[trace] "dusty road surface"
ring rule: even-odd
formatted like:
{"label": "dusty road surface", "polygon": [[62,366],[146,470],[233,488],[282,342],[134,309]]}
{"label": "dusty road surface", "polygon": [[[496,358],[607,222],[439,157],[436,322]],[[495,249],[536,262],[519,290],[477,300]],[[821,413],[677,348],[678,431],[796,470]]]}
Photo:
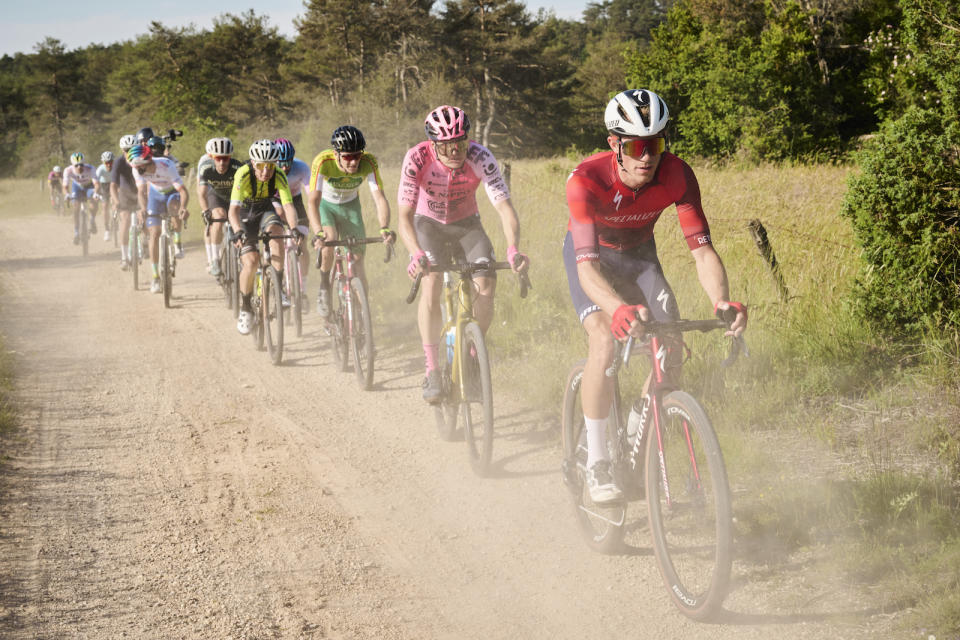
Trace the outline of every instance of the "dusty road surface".
{"label": "dusty road surface", "polygon": [[421,358],[404,292],[393,292],[395,314],[378,322],[379,355],[376,389],[361,393],[351,373],[337,373],[315,315],[308,315],[303,338],[289,337],[283,366],[275,367],[236,330],[215,286],[203,269],[202,247],[190,246],[176,278],[174,308],[165,311],[160,296],[132,289],[130,276],[119,271],[117,254],[97,237],[87,259],[71,243],[67,220],[46,215],[0,219],[0,327],[17,365],[15,397],[23,419],[18,435],[3,442],[7,457],[0,468],[0,638],[404,638],[549,639],[636,638],[887,638],[892,618],[877,613],[877,604],[808,574],[802,557],[779,561],[772,567],[739,559],[723,624],[693,624],[674,610],[663,588],[642,529],[630,534],[635,546],[623,556],[596,556],[580,540],[560,478],[557,427],[501,386],[497,391],[496,477],[480,480],[470,473],[463,443],[440,442],[420,394]]}

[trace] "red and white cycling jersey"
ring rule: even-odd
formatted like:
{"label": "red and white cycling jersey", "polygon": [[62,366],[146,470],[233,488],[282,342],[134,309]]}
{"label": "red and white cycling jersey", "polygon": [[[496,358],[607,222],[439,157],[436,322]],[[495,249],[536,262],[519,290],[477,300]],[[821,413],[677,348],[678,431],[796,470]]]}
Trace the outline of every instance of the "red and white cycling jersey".
{"label": "red and white cycling jersey", "polygon": [[426,216],[445,224],[461,220],[477,213],[476,191],[479,184],[484,183],[488,197],[493,205],[509,198],[510,194],[495,157],[487,148],[473,141],[469,142],[464,165],[458,169],[450,169],[440,162],[434,151],[432,142],[425,141],[408,150],[403,162],[398,197],[399,204],[415,207],[416,214]]}
{"label": "red and white cycling jersey", "polygon": [[567,180],[566,193],[570,215],[567,229],[571,232],[577,262],[599,260],[599,245],[621,251],[636,247],[652,239],[654,225],[666,207],[675,204],[684,235],[691,250],[711,243],[708,224],[702,208],[699,186],[693,171],[685,161],[668,152],[664,152],[653,180],[636,191],[623,184],[619,178],[616,154],[611,150],[590,156],[574,169]]}
{"label": "red and white cycling jersey", "polygon": [[177,170],[177,165],[175,161],[165,157],[153,157],[154,166],[153,171],[148,171],[141,175],[134,167],[133,174],[135,182],[138,187],[145,182],[149,183],[155,190],[161,193],[169,193],[173,191],[175,184],[183,184],[182,179]]}
{"label": "red and white cycling jersey", "polygon": [[69,166],[63,171],[62,186],[70,186],[72,181],[76,181],[82,187],[87,188],[91,186],[96,179],[96,170],[92,165],[83,163],[78,171],[74,165]]}

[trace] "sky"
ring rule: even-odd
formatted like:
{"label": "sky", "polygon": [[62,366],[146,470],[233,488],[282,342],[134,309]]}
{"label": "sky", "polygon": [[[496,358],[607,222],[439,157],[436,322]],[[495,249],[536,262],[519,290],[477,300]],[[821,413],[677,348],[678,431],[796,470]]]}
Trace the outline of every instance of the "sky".
{"label": "sky", "polygon": [[[293,19],[304,12],[303,0],[257,0],[247,3],[225,0],[152,0],[148,2],[119,2],[115,0],[86,0],[82,1],[48,0],[37,6],[28,1],[2,0],[3,18],[0,22],[0,56],[18,52],[33,53],[35,45],[49,36],[60,40],[68,49],[83,48],[92,43],[107,44],[123,41],[148,32],[150,21],[157,20],[169,27],[187,26],[193,24],[199,28],[211,28],[214,18],[226,13],[240,14],[252,7],[258,15],[269,15],[271,26],[277,27],[281,34],[294,36]],[[542,8],[554,11],[558,17],[579,20],[589,0],[522,0],[532,15]]]}

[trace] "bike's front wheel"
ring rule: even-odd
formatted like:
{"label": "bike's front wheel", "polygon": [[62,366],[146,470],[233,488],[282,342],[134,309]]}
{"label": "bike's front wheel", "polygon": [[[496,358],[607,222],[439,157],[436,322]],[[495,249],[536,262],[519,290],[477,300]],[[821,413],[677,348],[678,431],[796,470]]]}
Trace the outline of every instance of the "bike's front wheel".
{"label": "bike's front wheel", "polygon": [[[135,291],[139,289],[139,268],[141,260],[140,249],[140,240],[138,228],[136,221],[131,220],[131,224],[128,242],[128,253],[130,261],[133,283],[133,287]],[[132,218],[135,214],[131,214]]]}
{"label": "bike's front wheel", "polygon": [[274,365],[279,365],[282,359],[284,339],[284,331],[282,297],[282,291],[279,276],[271,264],[266,269],[262,285],[261,323],[268,352]]}
{"label": "bike's front wheel", "polygon": [[161,233],[159,240],[160,276],[161,287],[163,294],[164,306],[169,309],[172,290],[172,267],[171,248],[169,238],[166,233]]}
{"label": "bike's front wheel", "polygon": [[334,290],[338,292],[337,299],[337,308],[333,310],[328,327],[331,338],[331,344],[337,369],[342,372],[347,370],[349,340],[347,323],[348,319],[347,296],[339,292],[344,285],[340,277],[335,277],[334,282]]}
{"label": "bike's front wheel", "polygon": [[295,328],[297,337],[302,337],[302,326],[303,304],[301,284],[301,278],[299,260],[295,249],[288,248],[286,254],[286,259],[285,278],[287,281],[287,293],[290,300],[289,313],[289,319],[292,321]]}
{"label": "bike's front wheel", "polygon": [[89,250],[88,214],[85,206],[81,205],[80,210],[80,237],[82,248],[82,256],[88,256]]}
{"label": "bike's front wheel", "polygon": [[[567,378],[563,397],[562,416],[562,439],[563,455],[562,468],[564,481],[571,492],[576,519],[584,539],[590,548],[601,553],[613,553],[621,550],[625,533],[626,503],[620,502],[608,505],[598,505],[591,500],[586,481],[587,461],[587,437],[581,395],[581,390],[585,361],[579,361],[571,370]],[[608,424],[608,442],[613,442],[615,437],[614,412],[612,407]]]}
{"label": "bike's front wheel", "polygon": [[374,375],[374,345],[372,333],[372,323],[368,299],[363,284],[359,278],[353,278],[352,283],[353,300],[352,309],[352,317],[351,340],[353,360],[356,377],[362,389],[367,390],[371,389]]}
{"label": "bike's front wheel", "polygon": [[732,564],[732,520],[730,491],[720,446],[707,414],[693,397],[683,391],[673,391],[665,397],[660,410],[661,418],[659,431],[654,425],[647,443],[646,485],[650,525],[656,560],[670,596],[681,611],[692,619],[703,620],[716,613],[727,594]]}
{"label": "bike's front wheel", "polygon": [[478,476],[486,476],[489,472],[492,455],[494,422],[492,390],[489,359],[482,332],[476,322],[465,325],[461,350],[461,375],[463,386],[463,401],[461,405],[465,435],[471,467]]}

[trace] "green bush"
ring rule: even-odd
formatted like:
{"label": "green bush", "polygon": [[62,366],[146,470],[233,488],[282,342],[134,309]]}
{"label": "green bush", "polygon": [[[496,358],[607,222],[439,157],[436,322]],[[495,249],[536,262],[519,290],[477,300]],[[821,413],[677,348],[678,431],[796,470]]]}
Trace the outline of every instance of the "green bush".
{"label": "green bush", "polygon": [[960,124],[949,122],[937,111],[912,107],[899,119],[886,123],[878,134],[857,156],[861,172],[850,179],[842,213],[852,221],[857,239],[863,249],[865,268],[858,281],[856,299],[866,317],[890,332],[916,333],[925,327],[960,329],[960,197],[958,174],[960,170]]}

